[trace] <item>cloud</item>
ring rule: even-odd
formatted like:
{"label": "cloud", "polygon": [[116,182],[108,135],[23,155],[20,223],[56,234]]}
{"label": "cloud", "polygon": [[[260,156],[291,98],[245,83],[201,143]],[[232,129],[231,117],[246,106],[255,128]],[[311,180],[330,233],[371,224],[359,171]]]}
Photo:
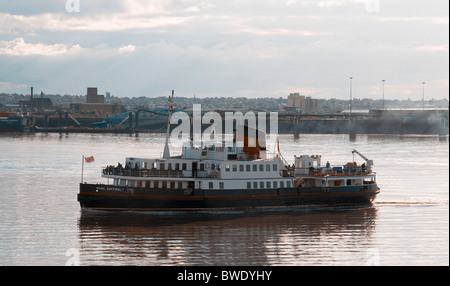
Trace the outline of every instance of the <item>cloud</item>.
{"label": "cloud", "polygon": [[438,45],[426,45],[414,47],[414,49],[418,51],[433,52],[449,52],[449,45],[447,42],[446,44]]}
{"label": "cloud", "polygon": [[62,56],[92,58],[105,58],[133,52],[136,50],[136,46],[131,44],[116,48],[112,48],[107,44],[101,44],[91,48],[83,48],[78,44],[70,46],[65,44],[57,43],[59,44],[46,44],[41,42],[37,43],[28,43],[22,37],[9,41],[0,41],[0,55],[11,56],[15,57],[26,56],[60,57]]}
{"label": "cloud", "polygon": [[259,28],[250,27],[240,30],[240,32],[249,33],[262,36],[278,35],[295,36],[318,36],[329,35],[332,33],[309,30],[287,29],[265,29]]}
{"label": "cloud", "polygon": [[0,92],[11,92],[13,93],[17,91],[18,90],[24,89],[28,87],[28,85],[9,82],[4,82],[0,81]]}
{"label": "cloud", "polygon": [[[27,11],[31,8],[38,13],[29,13],[23,14],[17,13],[17,9],[22,9],[26,8],[20,6],[16,9],[10,8],[0,12],[0,33],[34,33],[40,31],[106,31],[110,32],[119,31],[141,32],[144,31],[157,31],[166,27],[185,26],[189,21],[193,20],[198,12],[213,8],[215,5],[209,1],[198,1],[182,0],[178,1],[166,0],[151,0],[147,1],[133,0],[112,1],[100,0],[98,1],[81,1],[79,12],[70,13],[66,11],[64,3],[47,3],[50,12],[44,12],[41,6],[30,5]],[[60,7],[59,11],[53,7]]]}
{"label": "cloud", "polygon": [[43,0],[38,2],[4,1],[0,18],[0,77],[3,82],[20,83],[36,86],[49,93],[84,93],[86,86],[95,86],[121,96],[156,96],[176,88],[178,94],[205,96],[212,95],[235,96],[284,96],[295,90],[302,92],[309,96],[348,98],[348,76],[354,76],[354,94],[359,97],[370,96],[382,78],[398,88],[398,95],[406,94],[400,89],[427,80],[427,89],[439,96],[448,96],[448,82],[440,82],[433,87],[432,80],[448,77],[448,17],[440,6],[448,6],[448,1],[437,0],[425,4],[420,1],[382,1],[379,13],[368,13],[366,4],[372,0],[251,0],[155,0],[143,1],[131,0],[111,1],[105,0],[87,1],[81,0],[80,13],[66,13],[64,0]]}
{"label": "cloud", "polygon": [[[370,0],[306,0],[304,1],[300,1],[302,6],[303,5],[307,6],[310,5],[314,5],[318,7],[323,7],[328,8],[338,6],[342,6],[355,3],[365,4]],[[293,0],[289,0],[286,2],[292,5],[294,1],[295,2],[297,1]]]}
{"label": "cloud", "polygon": [[137,15],[161,14],[168,14],[166,7],[170,4],[170,0],[152,0],[148,1],[134,0],[123,0],[122,3],[126,14]]}
{"label": "cloud", "polygon": [[135,51],[136,47],[133,45],[128,45],[123,47],[122,47],[118,49],[118,52],[121,53],[129,53]]}
{"label": "cloud", "polygon": [[78,45],[76,45],[69,47],[63,44],[50,44],[38,43],[34,44],[30,43],[26,43],[23,38],[17,38],[11,41],[0,41],[0,55],[17,56],[42,55],[40,56],[56,56],[64,54],[78,54],[82,52],[82,48]]}
{"label": "cloud", "polygon": [[390,17],[381,17],[375,18],[375,20],[387,22],[418,22],[435,24],[442,25],[449,25],[449,18],[447,17],[423,17],[413,16],[405,17],[394,16]]}
{"label": "cloud", "polygon": [[131,17],[126,14],[100,15],[79,17],[72,17],[67,14],[45,14],[25,16],[21,15],[0,14],[0,33],[14,33],[18,31],[29,33],[40,31],[106,31],[110,32],[119,31],[129,31],[134,32],[142,30],[147,30],[183,25],[192,18],[189,17],[176,17],[170,16],[150,17]]}

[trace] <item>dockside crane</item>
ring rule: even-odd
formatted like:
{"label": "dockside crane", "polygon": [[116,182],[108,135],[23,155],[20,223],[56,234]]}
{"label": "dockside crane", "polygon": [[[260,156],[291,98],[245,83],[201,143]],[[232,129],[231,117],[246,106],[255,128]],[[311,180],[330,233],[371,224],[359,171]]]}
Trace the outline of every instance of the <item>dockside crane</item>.
{"label": "dockside crane", "polygon": [[352,152],[354,156],[355,152],[357,154],[364,160],[365,160],[367,169],[369,171],[371,171],[371,169],[373,165],[373,160],[369,159],[355,149]]}

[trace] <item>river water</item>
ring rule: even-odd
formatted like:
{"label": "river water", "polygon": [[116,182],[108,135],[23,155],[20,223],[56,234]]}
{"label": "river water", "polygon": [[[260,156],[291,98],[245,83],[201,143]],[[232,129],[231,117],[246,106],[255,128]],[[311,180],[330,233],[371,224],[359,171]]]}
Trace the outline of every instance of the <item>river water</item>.
{"label": "river water", "polygon": [[[161,157],[165,135],[155,134],[126,135],[104,134],[72,134],[39,133],[35,134],[0,134],[0,265],[88,265],[209,266],[336,265],[449,265],[449,148],[448,137],[443,141],[436,136],[405,136],[359,135],[351,142],[347,135],[302,135],[296,142],[292,135],[280,135],[280,148],[286,160],[292,164],[294,155],[322,154],[322,162],[329,161],[333,164],[344,164],[353,160],[351,150],[356,149],[374,161],[381,192],[372,206],[360,208],[321,208],[245,214],[241,212],[185,214],[175,213],[168,214],[126,211],[121,212],[81,210],[77,201],[78,185],[81,179],[82,156],[94,156],[95,162],[85,165],[83,175],[86,182],[105,182],[100,177],[101,167],[124,162],[125,157]],[[356,157],[357,162],[362,163],[362,158]],[[173,148],[172,155],[180,152]]]}

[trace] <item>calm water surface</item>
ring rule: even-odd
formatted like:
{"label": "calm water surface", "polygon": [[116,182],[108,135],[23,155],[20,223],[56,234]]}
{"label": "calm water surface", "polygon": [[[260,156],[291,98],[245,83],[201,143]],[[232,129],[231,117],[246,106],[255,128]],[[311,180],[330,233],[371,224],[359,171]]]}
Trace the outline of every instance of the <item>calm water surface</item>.
{"label": "calm water surface", "polygon": [[[173,213],[166,215],[148,212],[117,212],[80,210],[76,197],[81,176],[82,155],[95,156],[95,162],[84,166],[84,182],[105,182],[100,177],[101,167],[123,161],[125,157],[160,157],[163,149],[164,136],[147,134],[133,135],[63,134],[0,134],[0,265],[64,265],[68,264],[91,265],[258,265],[449,265],[449,141],[439,141],[436,136],[357,136],[356,141],[349,141],[347,135],[303,135],[297,142],[289,135],[280,136],[280,148],[288,162],[293,163],[293,155],[322,154],[323,163],[328,160],[333,164],[343,164],[353,160],[351,150],[356,149],[374,161],[381,192],[373,206],[355,209],[347,208],[322,208],[245,214],[240,212],[187,214]],[[178,149],[171,148],[172,154],[179,153]]]}

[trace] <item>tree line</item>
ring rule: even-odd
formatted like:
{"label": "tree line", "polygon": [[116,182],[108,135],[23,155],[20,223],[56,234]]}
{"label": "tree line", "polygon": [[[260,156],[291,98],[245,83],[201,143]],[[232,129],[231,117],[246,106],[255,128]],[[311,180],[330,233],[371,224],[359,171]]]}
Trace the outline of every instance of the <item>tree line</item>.
{"label": "tree line", "polygon": [[[235,97],[175,97],[173,104],[173,108],[181,110],[191,109],[194,103],[201,104],[203,110],[238,110],[273,111],[282,112],[286,111],[287,101],[287,96],[276,98],[257,98]],[[143,108],[144,109],[164,109],[169,106],[168,97],[123,97],[111,96],[104,99],[106,103],[115,103],[123,105],[127,109]],[[385,108],[422,108],[423,104],[427,107],[440,108],[448,108],[449,104],[448,100],[445,98],[440,100],[433,99],[425,100],[424,103],[420,100],[401,100],[397,99],[385,100],[384,104]],[[338,113],[349,108],[350,101],[341,99],[332,98],[330,99],[318,99],[318,113]],[[69,108],[71,103],[86,103],[86,95],[81,95],[39,94],[34,97],[43,96],[50,99],[55,107]],[[354,98],[352,104],[352,109],[357,110],[378,109],[382,108],[383,104],[382,99],[358,98]],[[0,106],[17,105],[23,100],[29,100],[31,95],[0,93]]]}

